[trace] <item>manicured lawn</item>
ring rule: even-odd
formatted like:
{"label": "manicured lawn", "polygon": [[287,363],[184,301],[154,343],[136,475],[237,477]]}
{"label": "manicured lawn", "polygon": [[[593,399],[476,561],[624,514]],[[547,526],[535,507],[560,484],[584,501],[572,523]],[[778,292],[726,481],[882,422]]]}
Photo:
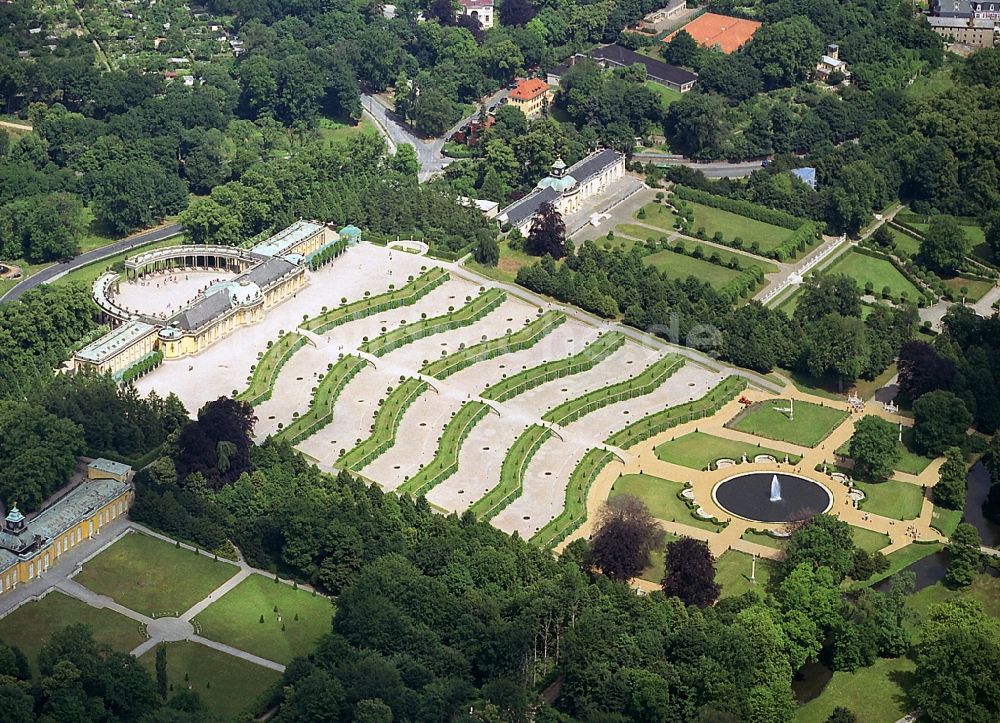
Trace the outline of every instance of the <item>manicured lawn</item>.
{"label": "manicured lawn", "polygon": [[910,234],[895,228],[888,226],[890,233],[895,241],[897,253],[900,255],[915,256],[919,253],[921,241]]}
{"label": "manicured lawn", "polygon": [[[197,693],[211,712],[229,719],[237,717],[252,706],[260,695],[280,678],[280,673],[275,671],[193,642],[167,643],[167,677],[173,693],[188,688]],[[140,657],[140,662],[153,673],[155,666],[155,647]]]}
{"label": "manicured lawn", "polygon": [[719,531],[723,526],[695,517],[685,501],[677,497],[684,485],[647,474],[631,474],[620,477],[614,484],[609,498],[624,494],[633,495],[644,502],[654,517],[667,521],[673,521],[712,531]]}
{"label": "manicured lawn", "polygon": [[363,118],[356,124],[349,124],[331,118],[321,117],[319,121],[319,134],[322,139],[329,142],[343,141],[358,135],[370,135],[378,133],[375,127],[367,118]]}
{"label": "manicured lawn", "polygon": [[748,529],[741,535],[741,539],[777,549],[784,549],[787,545],[787,539],[776,538],[766,533],[756,531]]}
{"label": "manicured lawn", "polygon": [[796,723],[823,723],[836,707],[845,707],[859,716],[858,720],[868,723],[893,723],[913,710],[906,691],[911,686],[915,663],[907,657],[889,659],[879,659],[870,667],[860,669],[852,673],[835,672],[821,695],[797,709],[795,716]]}
{"label": "manicured lawn", "polygon": [[894,468],[898,471],[914,475],[920,474],[933,460],[920,454],[915,451],[914,433],[912,427],[904,427],[902,431],[902,446],[900,459]]}
{"label": "manicured lawn", "polygon": [[745,410],[726,426],[741,431],[770,439],[787,442],[803,446],[814,447],[829,435],[848,416],[846,411],[829,406],[825,406],[799,401],[794,404],[794,419],[790,419],[789,415],[776,409],[789,407],[788,400],[774,399],[757,403]]}
{"label": "manicured lawn", "polygon": [[851,531],[852,537],[854,544],[867,552],[872,553],[885,547],[891,542],[887,535],[883,534],[863,528],[852,526]]}
{"label": "manicured lawn", "polygon": [[[985,233],[982,227],[978,225],[973,224],[969,225],[961,225],[962,230],[965,232],[966,238],[970,241],[972,246],[974,247],[985,242]],[[929,223],[913,222],[908,221],[907,225],[911,226],[919,231],[923,235],[929,230]]]}
{"label": "manicured lawn", "polygon": [[666,87],[658,83],[647,80],[644,84],[646,88],[652,91],[661,97],[665,109],[668,106],[673,102],[681,98],[682,94],[678,91]]}
{"label": "manicured lawn", "polygon": [[885,556],[890,565],[887,570],[864,581],[856,581],[849,584],[850,589],[872,586],[899,572],[910,565],[927,556],[935,553],[943,549],[943,545],[939,543],[932,543],[928,544],[910,544]]}
{"label": "manicured lawn", "polygon": [[684,201],[694,211],[694,222],[691,228],[693,234],[703,227],[708,238],[712,238],[716,232],[721,232],[725,239],[732,240],[738,237],[743,239],[745,248],[749,249],[752,242],[757,242],[760,252],[766,253],[778,247],[794,231],[752,219],[727,211],[707,206],[691,201]]}
{"label": "manicured lawn", "polygon": [[952,590],[939,583],[920,590],[907,598],[908,606],[916,612],[922,619],[926,617],[929,608],[933,605],[963,598],[972,598],[979,601],[987,614],[996,617],[1000,617],[1000,578],[985,574],[978,574],[969,588],[961,590]]}
{"label": "manicured lawn", "polygon": [[844,254],[823,272],[826,275],[840,274],[849,276],[855,280],[859,288],[863,290],[868,282],[872,282],[874,295],[880,296],[884,287],[888,286],[891,293],[895,298],[905,291],[910,301],[914,302],[923,294],[906,277],[887,260],[869,257],[852,250]]}
{"label": "manicured lawn", "polygon": [[[749,460],[760,454],[770,454],[780,462],[784,461],[786,454],[773,449],[707,434],[695,431],[659,445],[655,450],[657,457],[664,461],[695,469],[706,469],[708,465],[719,459],[733,459],[739,461],[745,452]],[[789,463],[797,463],[801,457],[794,455],[787,455]]]}
{"label": "manicured lawn", "polygon": [[874,515],[878,515],[897,520],[911,520],[919,516],[923,499],[923,492],[919,485],[892,480],[876,483],[854,482],[855,486],[859,488],[865,493],[866,498],[860,502],[861,509]]}
{"label": "manicured lawn", "polygon": [[69,625],[80,623],[89,625],[97,642],[109,645],[114,651],[129,652],[146,639],[138,622],[107,609],[94,608],[81,601],[58,592],[51,592],[39,601],[26,603],[10,614],[0,620],[0,639],[6,644],[19,647],[26,656],[37,675],[37,655],[44,643],[57,631]]}
{"label": "manicured lawn", "polygon": [[[994,282],[986,279],[971,279],[958,276],[944,280],[945,285],[951,292],[956,301],[960,301],[964,300],[969,303],[973,303],[977,301],[994,287]],[[964,287],[967,292],[963,295],[961,291]]]}
{"label": "manicured lawn", "polygon": [[660,203],[652,202],[645,205],[642,210],[645,214],[645,218],[640,218],[638,210],[634,216],[638,223],[654,226],[665,231],[669,234],[675,231],[674,224],[677,219],[671,209]]}
{"label": "manicured lawn", "polygon": [[[330,631],[334,607],[328,598],[301,590],[255,573],[244,580],[236,587],[206,609],[195,618],[201,629],[202,636],[287,665],[295,657],[304,656],[311,652],[322,635]],[[264,622],[260,623],[260,615],[264,615]],[[276,605],[279,612],[273,612]]]}
{"label": "manicured lawn", "polygon": [[963,517],[963,510],[951,510],[936,506],[934,506],[932,514],[931,527],[937,530],[947,537],[952,535]]}
{"label": "manicured lawn", "polygon": [[739,276],[740,272],[726,267],[714,264],[706,260],[695,258],[671,251],[662,251],[647,256],[642,260],[647,264],[666,274],[670,279],[684,280],[691,276],[708,283],[717,289],[722,287]]}
{"label": "manicured lawn", "polygon": [[491,267],[484,266],[472,260],[466,262],[469,267],[482,274],[492,279],[508,283],[513,283],[520,268],[524,266],[530,266],[536,263],[539,259],[528,254],[523,251],[511,249],[506,241],[499,241],[500,257],[497,266]]}
{"label": "manicured lawn", "polygon": [[170,544],[144,534],[132,533],[124,536],[85,565],[75,581],[100,594],[106,595],[128,608],[150,616],[182,613],[238,572],[238,568],[227,562],[217,561],[183,548],[176,548]]}
{"label": "manicured lawn", "polygon": [[758,558],[755,572],[756,582],[752,583],[750,579],[752,564],[752,556],[741,551],[731,550],[724,553],[716,562],[716,581],[722,588],[721,597],[738,596],[752,589],[759,589],[763,593],[775,568],[777,563],[767,558]]}
{"label": "manicured lawn", "polygon": [[778,304],[777,309],[785,313],[790,319],[794,314],[795,310],[802,296],[800,289],[796,289],[794,292],[787,296]]}

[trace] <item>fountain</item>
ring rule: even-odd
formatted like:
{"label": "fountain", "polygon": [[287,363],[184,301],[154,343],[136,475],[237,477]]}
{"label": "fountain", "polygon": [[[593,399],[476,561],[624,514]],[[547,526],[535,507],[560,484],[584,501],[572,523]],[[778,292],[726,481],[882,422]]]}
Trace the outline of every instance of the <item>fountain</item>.
{"label": "fountain", "polygon": [[772,478],[770,488],[770,502],[781,502],[781,485],[778,477],[775,473]]}
{"label": "fountain", "polygon": [[716,484],[712,491],[713,500],[723,510],[744,519],[767,523],[798,521],[815,514],[820,514],[830,509],[834,498],[825,486],[805,476],[786,472],[750,472],[729,477]]}

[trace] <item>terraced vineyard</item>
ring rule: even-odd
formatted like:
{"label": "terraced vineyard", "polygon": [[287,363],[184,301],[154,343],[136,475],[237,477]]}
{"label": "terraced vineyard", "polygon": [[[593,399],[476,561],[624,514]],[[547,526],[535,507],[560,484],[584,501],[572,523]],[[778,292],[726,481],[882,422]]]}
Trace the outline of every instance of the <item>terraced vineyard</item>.
{"label": "terraced vineyard", "polygon": [[337,326],[395,308],[412,305],[438,287],[447,282],[450,277],[447,271],[438,267],[434,267],[404,286],[376,296],[358,300],[328,311],[307,320],[300,327],[318,334],[324,334]]}
{"label": "terraced vineyard", "polygon": [[579,353],[569,357],[553,361],[546,362],[518,373],[489,386],[481,392],[481,397],[499,402],[506,401],[531,389],[553,380],[590,370],[625,344],[625,335],[619,332],[606,332]]}
{"label": "terraced vineyard", "polygon": [[608,405],[650,393],[657,388],[684,365],[685,359],[677,355],[669,355],[659,359],[637,376],[631,379],[597,389],[581,396],[567,401],[543,415],[542,420],[563,426],[571,423],[590,413]]}
{"label": "terraced vineyard", "polygon": [[316,388],[307,413],[294,419],[292,423],[277,433],[276,437],[292,444],[296,444],[328,424],[332,417],[335,404],[340,394],[353,377],[365,367],[366,362],[358,356],[347,355],[328,370]]}
{"label": "terraced vineyard", "polygon": [[277,378],[282,367],[294,353],[303,347],[308,342],[305,337],[295,332],[283,334],[276,342],[270,342],[267,351],[263,354],[254,367],[249,380],[248,388],[236,396],[238,400],[247,402],[255,407],[270,398]]}
{"label": "terraced vineyard", "polygon": [[507,298],[506,292],[493,288],[484,292],[460,308],[442,315],[427,319],[392,330],[363,343],[360,347],[362,351],[377,357],[387,354],[405,345],[430,335],[467,326],[481,319],[501,305]]}
{"label": "terraced vineyard", "polygon": [[401,420],[409,406],[422,394],[429,389],[429,385],[421,379],[408,378],[391,391],[380,407],[375,419],[373,432],[368,438],[349,451],[338,460],[337,466],[343,469],[359,471],[373,462],[376,458],[394,445]]}
{"label": "terraced vineyard", "polygon": [[490,411],[487,404],[477,401],[470,401],[463,405],[445,427],[439,441],[434,458],[415,475],[401,485],[397,490],[400,494],[410,494],[414,496],[425,495],[428,491],[454,474],[458,468],[458,458],[462,444],[472,429]]}
{"label": "terraced vineyard", "polygon": [[532,542],[551,548],[559,543],[580,526],[587,518],[587,497],[591,486],[603,469],[614,460],[614,455],[607,450],[595,448],[588,451],[576,466],[570,476],[569,483],[566,490],[565,505],[562,513],[548,523],[531,538]]}
{"label": "terraced vineyard", "polygon": [[521,329],[496,338],[487,340],[456,352],[424,366],[420,372],[441,380],[476,363],[529,348],[537,343],[566,320],[565,314],[554,311],[548,311],[527,324]]}
{"label": "terraced vineyard", "polygon": [[502,465],[499,484],[483,497],[473,504],[469,509],[480,519],[491,519],[520,495],[523,485],[524,477],[528,464],[541,446],[553,433],[549,428],[536,424],[528,427],[516,440],[505,457]]}

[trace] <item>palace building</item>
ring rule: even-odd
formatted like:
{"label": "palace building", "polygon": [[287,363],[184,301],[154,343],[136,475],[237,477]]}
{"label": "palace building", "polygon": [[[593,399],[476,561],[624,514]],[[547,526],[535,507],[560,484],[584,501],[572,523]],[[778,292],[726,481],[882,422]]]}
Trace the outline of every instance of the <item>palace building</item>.
{"label": "palace building", "polygon": [[171,359],[198,353],[240,327],[262,321],[267,310],[289,298],[309,282],[307,271],[316,259],[338,254],[360,240],[360,230],[349,225],[340,232],[316,222],[299,221],[249,249],[210,245],[181,245],[148,250],[125,261],[125,280],[138,283],[150,274],[166,272],[171,273],[208,269],[237,275],[232,279],[216,283],[203,290],[195,299],[171,315],[152,316],[123,308],[116,300],[122,278],[117,272],[108,272],[94,282],[93,294],[105,320],[115,328],[75,353],[70,364],[71,369],[87,369],[120,377],[127,370],[155,356]]}
{"label": "palace building", "polygon": [[590,199],[611,189],[615,183],[625,176],[625,156],[617,151],[607,149],[594,152],[569,168],[560,158],[555,161],[549,176],[540,180],[532,192],[503,209],[498,217],[499,222],[520,230],[525,237],[529,232],[533,221],[543,203],[551,202],[563,217],[585,211]]}
{"label": "palace building", "polygon": [[29,519],[13,505],[0,526],[0,593],[5,593],[22,583],[32,580],[58,562],[59,558],[84,540],[99,535],[102,528],[113,520],[128,512],[133,498],[131,466],[105,459],[95,459],[88,466],[85,481]]}

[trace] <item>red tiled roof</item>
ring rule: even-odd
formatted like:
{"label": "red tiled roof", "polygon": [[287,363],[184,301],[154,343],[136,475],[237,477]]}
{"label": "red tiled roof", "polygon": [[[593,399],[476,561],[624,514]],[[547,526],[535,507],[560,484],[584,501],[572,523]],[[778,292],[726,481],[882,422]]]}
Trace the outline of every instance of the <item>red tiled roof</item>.
{"label": "red tiled roof", "polygon": [[517,87],[508,94],[512,99],[520,101],[528,101],[533,99],[544,93],[548,90],[548,84],[537,78],[518,81]]}
{"label": "red tiled roof", "polygon": [[[705,13],[681,28],[688,32],[699,45],[708,48],[718,47],[724,53],[732,53],[741,47],[752,38],[761,25],[760,22],[711,13]],[[679,30],[663,38],[663,42],[669,42]]]}

